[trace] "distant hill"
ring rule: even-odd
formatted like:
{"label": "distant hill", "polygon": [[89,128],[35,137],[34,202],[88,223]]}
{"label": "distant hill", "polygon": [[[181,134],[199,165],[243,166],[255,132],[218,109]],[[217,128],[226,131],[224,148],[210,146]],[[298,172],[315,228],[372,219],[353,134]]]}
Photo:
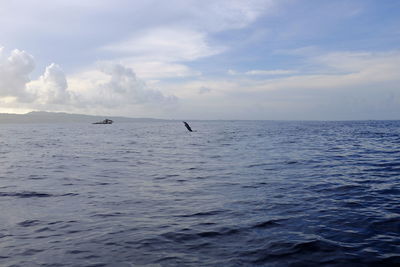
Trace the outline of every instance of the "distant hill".
{"label": "distant hill", "polygon": [[144,118],[130,118],[126,117],[104,116],[97,116],[78,114],[73,114],[58,112],[35,111],[24,114],[14,114],[0,113],[0,123],[91,123],[103,120],[107,118],[112,120],[116,123],[126,122],[155,121],[165,121],[160,119]]}

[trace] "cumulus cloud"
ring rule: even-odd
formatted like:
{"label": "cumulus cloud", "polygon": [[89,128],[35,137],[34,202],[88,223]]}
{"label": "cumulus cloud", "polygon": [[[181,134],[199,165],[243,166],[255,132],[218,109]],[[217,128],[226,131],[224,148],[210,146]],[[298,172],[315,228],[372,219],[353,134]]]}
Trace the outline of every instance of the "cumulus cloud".
{"label": "cumulus cloud", "polygon": [[151,105],[159,107],[167,106],[170,107],[176,104],[178,100],[177,96],[164,94],[159,90],[147,86],[145,82],[138,78],[132,69],[120,64],[104,64],[97,70],[92,70],[81,74],[71,78],[72,84],[69,83],[65,74],[59,65],[53,63],[46,67],[44,72],[37,80],[31,80],[29,76],[33,71],[35,66],[33,57],[26,52],[17,50],[12,51],[8,57],[4,56],[3,49],[0,49],[0,102],[8,107],[18,106],[25,109],[64,110],[71,110],[78,111],[84,108],[102,107],[107,108],[142,106]]}
{"label": "cumulus cloud", "polygon": [[58,64],[53,63],[46,68],[44,73],[37,81],[33,81],[27,86],[30,90],[36,97],[36,102],[40,104],[65,104],[70,103],[71,99],[71,93],[68,89],[68,84],[64,73]]}
{"label": "cumulus cloud", "polygon": [[110,80],[107,82],[99,86],[100,91],[109,92],[115,96],[123,97],[125,103],[127,99],[131,103],[141,104],[152,103],[160,104],[163,103],[175,102],[178,99],[174,96],[164,96],[160,91],[150,88],[148,88],[144,82],[138,79],[132,69],[119,64],[104,67],[102,71],[110,76]]}
{"label": "cumulus cloud", "polygon": [[141,105],[155,105],[161,108],[167,106],[172,106],[176,104],[179,99],[173,95],[165,95],[159,90],[150,87],[142,80],[137,77],[133,69],[120,64],[107,64],[103,63],[97,70],[92,70],[78,74],[71,78],[72,89],[77,99],[76,106],[81,107],[104,107],[111,108],[124,106]]}
{"label": "cumulus cloud", "polygon": [[29,74],[33,71],[35,66],[33,57],[24,51],[16,50],[18,49],[12,51],[8,57],[4,53],[4,48],[0,47],[0,97],[12,97],[18,99],[18,101],[28,102],[32,100],[32,96],[28,90],[27,91],[26,85],[30,80]]}
{"label": "cumulus cloud", "polygon": [[34,71],[35,65],[33,56],[24,51],[17,50],[13,50],[8,57],[4,55],[4,49],[0,49],[0,98],[14,99],[10,102],[23,103],[29,103],[33,106],[37,105],[56,104],[64,104],[69,102],[71,98],[70,92],[68,90],[68,85],[64,74],[60,67],[54,63],[46,67],[44,74],[40,76],[38,80],[31,80],[30,75]]}

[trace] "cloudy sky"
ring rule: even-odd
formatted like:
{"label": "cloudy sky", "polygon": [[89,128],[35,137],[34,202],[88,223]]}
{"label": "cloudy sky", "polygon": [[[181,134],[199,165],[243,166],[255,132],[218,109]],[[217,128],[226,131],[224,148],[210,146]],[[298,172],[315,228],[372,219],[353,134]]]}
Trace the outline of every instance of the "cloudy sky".
{"label": "cloudy sky", "polygon": [[0,0],[0,112],[21,113],[34,110],[59,111],[74,113],[179,119],[301,119],[336,120],[359,119],[400,119],[400,1],[392,0],[198,0],[38,0]]}

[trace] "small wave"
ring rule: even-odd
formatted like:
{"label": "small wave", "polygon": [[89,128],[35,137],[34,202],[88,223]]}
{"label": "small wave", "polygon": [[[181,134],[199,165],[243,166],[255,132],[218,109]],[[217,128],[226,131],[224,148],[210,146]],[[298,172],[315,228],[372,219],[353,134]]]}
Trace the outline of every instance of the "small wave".
{"label": "small wave", "polygon": [[45,198],[49,197],[68,196],[76,196],[80,194],[75,193],[70,193],[60,194],[58,195],[40,192],[30,191],[23,191],[21,192],[0,192],[0,197],[8,197],[27,198]]}
{"label": "small wave", "polygon": [[368,164],[371,166],[378,167],[398,167],[400,166],[400,162],[382,162],[378,163],[372,163]]}
{"label": "small wave", "polygon": [[[392,166],[387,166],[385,167],[381,167],[366,169],[366,171],[375,172],[384,172],[384,173],[388,172],[393,173],[391,172],[400,173],[400,167],[396,168]],[[389,177],[392,175],[386,174],[385,173],[385,177]]]}
{"label": "small wave", "polygon": [[43,193],[31,191],[25,191],[21,192],[0,192],[0,197],[9,197],[28,198],[39,198],[50,197],[54,196],[54,195],[46,193]]}
{"label": "small wave", "polygon": [[347,193],[350,191],[356,191],[365,190],[369,188],[370,187],[366,186],[355,184],[350,184],[346,185],[339,185],[327,187],[317,188],[315,188],[317,192],[332,192],[343,193]]}
{"label": "small wave", "polygon": [[[8,237],[13,235],[8,234],[4,234],[0,233],[0,239],[3,238]],[[1,257],[1,256],[0,255],[0,257]]]}
{"label": "small wave", "polygon": [[35,230],[35,233],[39,233],[43,232],[54,231],[54,230],[48,227],[45,227]]}
{"label": "small wave", "polygon": [[153,176],[154,178],[152,179],[157,180],[162,180],[170,178],[180,177],[180,175],[178,174],[171,174],[163,175],[157,174]]}
{"label": "small wave", "polygon": [[66,193],[64,194],[59,195],[61,196],[77,196],[80,194],[76,193]]}
{"label": "small wave", "polygon": [[108,266],[108,264],[102,263],[96,263],[92,264],[84,265],[87,267],[103,267]]}
{"label": "small wave", "polygon": [[282,219],[278,220],[269,220],[257,223],[254,225],[252,226],[255,228],[268,228],[280,226],[283,224],[279,223],[284,220]]}
{"label": "small wave", "polygon": [[24,227],[28,227],[37,225],[41,223],[41,221],[37,220],[27,220],[23,221],[17,224],[19,226]]}
{"label": "small wave", "polygon": [[44,175],[37,175],[31,174],[33,175],[29,175],[28,178],[28,179],[35,180],[42,180],[48,178]]}
{"label": "small wave", "polygon": [[225,210],[212,210],[214,211],[200,212],[191,214],[179,215],[176,217],[194,217],[205,216],[209,216],[218,215],[218,214],[226,212]]}
{"label": "small wave", "polygon": [[181,242],[197,238],[197,236],[193,234],[177,232],[168,232],[161,235],[162,237],[168,239],[168,240],[172,240],[176,242]]}
{"label": "small wave", "polygon": [[171,174],[163,176],[166,178],[178,177],[181,175],[177,174]]}
{"label": "small wave", "polygon": [[396,234],[400,233],[400,217],[396,217],[392,218],[386,219],[376,221],[371,223],[369,226],[370,229],[376,232],[389,233],[396,233]]}
{"label": "small wave", "polygon": [[240,187],[245,188],[258,188],[258,185],[254,184],[255,185],[243,185]]}
{"label": "small wave", "polygon": [[128,162],[125,160],[121,160],[113,158],[97,158],[93,160],[96,161],[111,163],[119,163]]}
{"label": "small wave", "polygon": [[342,205],[343,207],[350,208],[357,208],[357,209],[361,208],[365,208],[365,205],[361,204],[363,203],[352,201],[345,201]]}
{"label": "small wave", "polygon": [[168,232],[161,235],[163,237],[167,239],[172,240],[176,242],[182,242],[194,240],[202,240],[205,238],[216,238],[216,237],[220,238],[240,233],[241,229],[223,227],[225,228],[223,228],[215,230],[196,232],[189,229],[183,229],[182,231],[174,232]]}
{"label": "small wave", "polygon": [[[109,185],[112,183],[106,182],[96,182],[89,185],[98,186],[96,185],[102,186]],[[108,178],[108,176],[102,175],[96,175],[96,177],[99,177],[104,178],[102,177]]]}
{"label": "small wave", "polygon": [[[286,242],[279,242],[273,243],[264,248],[252,252],[246,253],[255,256],[255,258],[252,262],[255,264],[264,264],[272,262],[276,262],[282,260],[290,262],[294,260],[299,260],[302,258],[311,258],[310,254],[313,254],[312,258],[316,260],[315,265],[319,262],[321,264],[325,257],[321,255],[323,255],[333,255],[344,249],[344,248],[340,246],[326,241],[318,240],[314,240],[308,241],[294,243]],[[316,257],[315,254],[320,255],[321,256]]]}
{"label": "small wave", "polygon": [[200,237],[205,238],[209,237],[213,237],[221,235],[221,233],[214,231],[205,231],[207,232],[203,232],[196,234]]}
{"label": "small wave", "polygon": [[32,256],[36,254],[44,251],[45,250],[35,249],[28,249],[26,250],[19,255],[26,256]]}
{"label": "small wave", "polygon": [[180,260],[180,257],[172,256],[164,256],[166,257],[162,257],[161,259],[156,260],[156,263],[162,263],[170,261],[174,262],[178,262],[176,261]]}
{"label": "small wave", "polygon": [[126,215],[125,213],[117,212],[113,213],[109,213],[97,214],[91,216],[94,217],[98,217],[102,218],[115,217]]}
{"label": "small wave", "polygon": [[379,191],[378,192],[383,195],[396,195],[396,196],[400,195],[400,189],[398,188],[389,188],[387,189],[383,189]]}
{"label": "small wave", "polygon": [[[63,221],[52,221],[54,222],[49,222],[48,225],[53,225],[63,223]],[[71,220],[71,222],[72,222],[72,221]]]}
{"label": "small wave", "polygon": [[256,163],[254,164],[250,164],[245,167],[249,168],[260,167],[271,165],[270,163]]}
{"label": "small wave", "polygon": [[81,250],[73,249],[75,250],[70,250],[65,253],[70,254],[78,254],[87,253],[91,251]]}

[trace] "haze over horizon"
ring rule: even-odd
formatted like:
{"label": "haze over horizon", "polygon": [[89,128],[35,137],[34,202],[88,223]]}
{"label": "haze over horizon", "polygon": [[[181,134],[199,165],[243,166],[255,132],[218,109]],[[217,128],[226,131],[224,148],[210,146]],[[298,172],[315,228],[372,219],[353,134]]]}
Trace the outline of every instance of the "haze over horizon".
{"label": "haze over horizon", "polygon": [[17,1],[1,1],[0,8],[0,88],[0,113],[24,113],[35,110],[84,114],[172,119],[254,119],[277,120],[331,120],[400,119],[400,1],[378,0],[342,0],[332,1],[302,0],[197,1],[193,0],[149,1],[105,0],[91,1]]}

